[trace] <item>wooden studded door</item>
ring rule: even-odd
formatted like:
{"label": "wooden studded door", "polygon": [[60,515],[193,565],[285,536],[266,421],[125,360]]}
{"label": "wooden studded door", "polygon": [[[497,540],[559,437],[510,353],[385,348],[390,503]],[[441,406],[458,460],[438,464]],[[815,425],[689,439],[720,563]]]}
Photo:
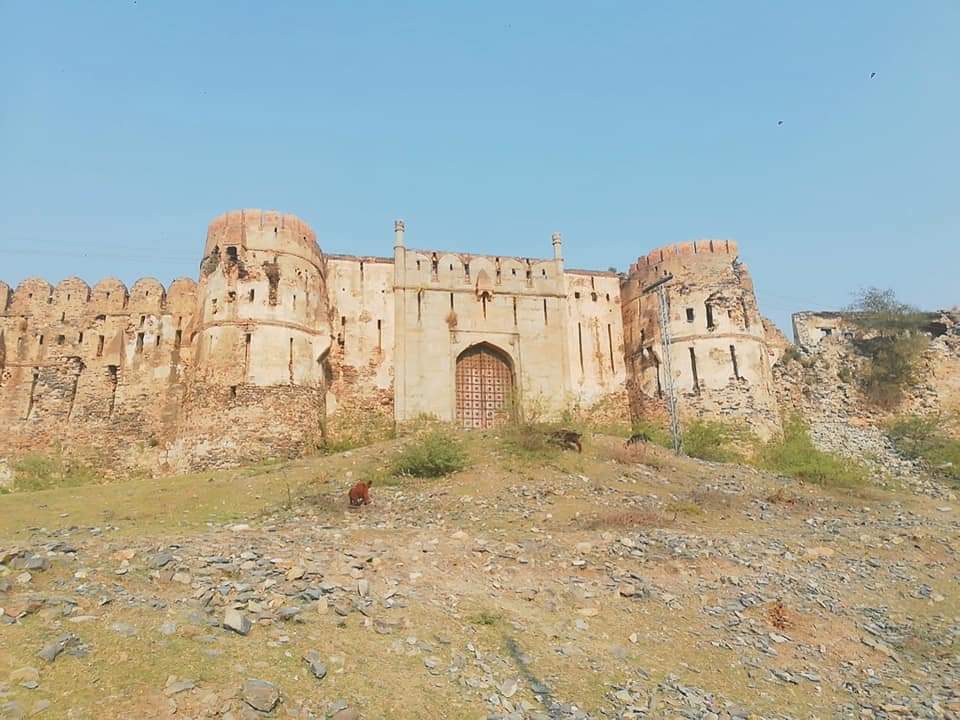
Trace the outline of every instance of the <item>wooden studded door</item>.
{"label": "wooden studded door", "polygon": [[466,428],[490,428],[507,421],[513,385],[513,377],[509,358],[499,351],[489,346],[479,345],[467,349],[458,357],[456,367],[456,417],[459,424]]}

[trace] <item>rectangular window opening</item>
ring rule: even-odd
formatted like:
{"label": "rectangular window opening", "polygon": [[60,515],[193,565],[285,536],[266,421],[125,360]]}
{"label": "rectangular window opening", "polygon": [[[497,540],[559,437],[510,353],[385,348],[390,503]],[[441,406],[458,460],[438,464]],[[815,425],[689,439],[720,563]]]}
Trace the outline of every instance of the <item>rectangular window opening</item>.
{"label": "rectangular window opening", "polygon": [[449,296],[450,309],[454,311],[454,294],[451,292]]}
{"label": "rectangular window opening", "polygon": [[584,357],[583,353],[582,332],[582,324],[578,322],[578,335],[579,357],[580,366],[581,374],[585,373],[584,372]]}
{"label": "rectangular window opening", "polygon": [[417,322],[420,323],[422,318],[422,294],[423,296],[422,290],[417,292]]}
{"label": "rectangular window opening", "polygon": [[379,318],[377,321],[378,340],[377,347],[378,351],[382,350],[382,322]]}
{"label": "rectangular window opening", "polygon": [[518,325],[517,308],[517,298],[513,296],[512,300],[513,318],[513,323],[515,327]]}
{"label": "rectangular window opening", "polygon": [[712,305],[709,303],[705,303],[706,319],[706,324],[708,329],[712,329],[715,328],[714,318]]}
{"label": "rectangular window opening", "polygon": [[84,333],[82,332],[80,332],[78,336],[78,344],[82,344],[84,339]]}
{"label": "rectangular window opening", "polygon": [[686,323],[693,323],[695,315],[693,308],[686,308]]}
{"label": "rectangular window opening", "polygon": [[231,399],[236,399],[237,397],[237,385],[231,385],[229,389]]}
{"label": "rectangular window opening", "polygon": [[610,365],[611,372],[615,372],[614,355],[613,343],[612,338],[612,328],[611,324],[607,324],[608,336],[609,355]]}
{"label": "rectangular window opening", "polygon": [[744,326],[745,330],[749,330],[751,326],[750,321],[750,317],[747,306],[746,301],[741,297],[741,307],[743,316]]}
{"label": "rectangular window opening", "polygon": [[700,395],[700,388],[699,381],[695,351],[693,347],[689,347],[690,362],[693,379],[693,389],[696,394]]}
{"label": "rectangular window opening", "polygon": [[735,379],[739,380],[740,378],[736,353],[735,346],[731,344],[729,347],[730,354],[734,377]]}
{"label": "rectangular window opening", "polygon": [[61,334],[62,335],[58,335],[57,340],[57,344],[59,345],[63,345],[65,341],[65,336]]}
{"label": "rectangular window opening", "polygon": [[544,324],[547,326],[548,322],[547,302],[545,298],[543,301],[543,312]]}
{"label": "rectangular window opening", "polygon": [[292,385],[294,381],[294,339],[291,337],[289,340],[288,369],[288,376],[290,384]]}
{"label": "rectangular window opening", "polygon": [[182,340],[182,330],[179,329],[175,331],[174,346],[175,350],[176,349],[180,348]]}
{"label": "rectangular window opening", "polygon": [[105,336],[103,335],[99,335],[98,338],[96,353],[96,357],[102,357],[104,348]]}
{"label": "rectangular window opening", "polygon": [[138,331],[136,339],[136,348],[135,350],[136,354],[140,354],[143,352],[145,333]]}
{"label": "rectangular window opening", "polygon": [[118,366],[114,365],[108,365],[108,376],[111,387],[111,393],[108,416],[112,417],[115,408],[116,398],[116,393],[118,385]]}
{"label": "rectangular window opening", "polygon": [[249,293],[248,298],[250,302],[253,302],[255,298],[255,289],[250,289]]}

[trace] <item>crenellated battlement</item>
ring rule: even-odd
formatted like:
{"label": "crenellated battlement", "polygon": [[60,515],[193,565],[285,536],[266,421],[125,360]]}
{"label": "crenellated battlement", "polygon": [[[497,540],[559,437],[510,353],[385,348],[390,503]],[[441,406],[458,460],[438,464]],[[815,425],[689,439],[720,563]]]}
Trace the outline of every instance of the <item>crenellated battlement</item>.
{"label": "crenellated battlement", "polygon": [[189,278],[179,278],[173,281],[168,289],[157,279],[150,277],[138,279],[129,290],[123,282],[114,277],[106,278],[96,283],[92,288],[83,280],[77,277],[68,277],[54,286],[42,278],[26,278],[13,291],[6,283],[0,282],[0,316],[35,316],[58,315],[65,312],[101,312],[105,313],[140,312],[159,313],[173,305],[185,312],[192,309],[195,302],[197,283]]}
{"label": "crenellated battlement", "polygon": [[232,246],[246,249],[282,251],[294,248],[304,250],[315,259],[322,258],[314,232],[305,221],[294,215],[271,210],[266,211],[258,209],[243,209],[226,212],[209,223],[204,253],[205,258],[216,248],[221,249]]}
{"label": "crenellated battlement", "polygon": [[676,257],[688,257],[696,255],[712,255],[721,254],[737,256],[738,252],[737,242],[731,240],[711,239],[702,239],[700,240],[677,243],[657,248],[644,256],[640,256],[635,263],[631,264],[629,270],[630,274],[655,266]]}

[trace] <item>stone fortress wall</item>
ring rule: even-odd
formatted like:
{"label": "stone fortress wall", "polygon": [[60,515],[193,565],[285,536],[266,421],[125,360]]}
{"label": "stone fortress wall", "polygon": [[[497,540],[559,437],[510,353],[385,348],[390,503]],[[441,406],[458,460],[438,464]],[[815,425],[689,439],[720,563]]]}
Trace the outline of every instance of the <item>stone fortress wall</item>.
{"label": "stone fortress wall", "polygon": [[736,242],[724,240],[702,240],[662,247],[638,259],[632,266],[622,287],[623,319],[627,363],[630,368],[629,394],[634,415],[654,413],[663,401],[667,380],[663,367],[662,328],[656,283],[664,283],[668,303],[668,321],[671,375],[681,417],[705,417],[742,420],[762,438],[780,430],[780,420],[772,384],[770,353],[752,282],[745,265],[740,262]]}
{"label": "stone fortress wall", "polygon": [[554,416],[569,408],[607,408],[614,419],[628,420],[627,399],[635,415],[658,411],[663,389],[656,295],[643,290],[669,273],[671,358],[682,414],[744,418],[762,434],[778,427],[767,346],[752,284],[732,241],[700,241],[661,248],[640,259],[625,277],[612,272],[565,269],[560,234],[552,236],[552,257],[536,259],[408,249],[403,222],[395,224],[393,258],[324,255],[308,225],[295,216],[271,211],[243,210],[223,214],[209,225],[197,281],[181,278],[165,288],[154,279],[137,280],[130,290],[113,278],[91,287],[73,277],[54,287],[39,279],[26,280],[13,290],[0,282],[0,420],[7,430],[0,438],[0,457],[15,457],[56,448],[102,466],[145,468],[157,473],[226,465],[267,457],[298,455],[333,437],[364,434],[425,414],[462,423],[476,399],[468,390],[492,364],[503,381],[501,401],[527,417]]}

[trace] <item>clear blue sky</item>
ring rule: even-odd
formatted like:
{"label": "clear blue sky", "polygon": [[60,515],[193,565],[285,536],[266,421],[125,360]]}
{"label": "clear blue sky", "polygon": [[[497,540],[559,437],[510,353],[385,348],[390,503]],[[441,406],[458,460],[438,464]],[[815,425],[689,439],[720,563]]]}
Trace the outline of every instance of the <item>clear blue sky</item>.
{"label": "clear blue sky", "polygon": [[552,230],[564,233],[567,267],[625,269],[632,259],[659,245],[703,237],[735,238],[756,282],[762,311],[783,326],[794,309],[842,307],[861,285],[892,286],[905,301],[928,307],[960,304],[960,1],[901,2],[490,2],[177,2],[171,1],[51,2],[0,0],[0,80],[0,278],[12,285],[35,274],[54,282],[75,273],[91,283],[110,274],[122,278],[196,276],[206,223],[225,209],[261,206],[296,213],[312,224],[324,251],[390,255],[393,218],[406,218],[410,246],[546,257]]}

